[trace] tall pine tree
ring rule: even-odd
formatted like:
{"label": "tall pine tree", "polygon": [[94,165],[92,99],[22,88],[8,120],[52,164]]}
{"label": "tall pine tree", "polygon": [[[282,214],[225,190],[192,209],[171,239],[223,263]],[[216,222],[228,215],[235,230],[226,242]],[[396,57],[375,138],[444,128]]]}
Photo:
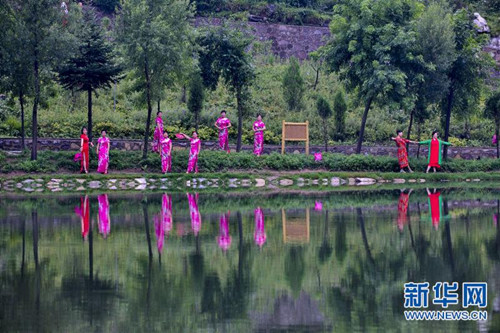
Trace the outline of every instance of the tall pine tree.
{"label": "tall pine tree", "polygon": [[119,79],[121,68],[116,63],[113,57],[111,45],[105,39],[103,30],[98,21],[94,11],[87,7],[84,11],[79,32],[79,44],[74,54],[58,69],[59,80],[65,89],[75,89],[87,92],[88,104],[88,135],[90,140],[92,140],[92,93],[101,88],[110,88],[112,83]]}

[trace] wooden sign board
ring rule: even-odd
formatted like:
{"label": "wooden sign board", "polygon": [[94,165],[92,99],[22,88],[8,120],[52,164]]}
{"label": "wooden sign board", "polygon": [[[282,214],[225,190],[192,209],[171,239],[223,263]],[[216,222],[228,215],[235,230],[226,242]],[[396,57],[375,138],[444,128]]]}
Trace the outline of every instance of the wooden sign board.
{"label": "wooden sign board", "polygon": [[306,212],[305,218],[293,217],[287,219],[286,213],[284,209],[282,209],[283,239],[284,243],[309,243],[310,235],[310,219],[309,208],[306,208],[305,214]]}
{"label": "wooden sign board", "polygon": [[306,141],[306,155],[310,154],[309,153],[309,139],[308,120],[304,123],[300,123],[286,122],[283,119],[282,126],[282,154],[286,153],[285,152],[285,141]]}

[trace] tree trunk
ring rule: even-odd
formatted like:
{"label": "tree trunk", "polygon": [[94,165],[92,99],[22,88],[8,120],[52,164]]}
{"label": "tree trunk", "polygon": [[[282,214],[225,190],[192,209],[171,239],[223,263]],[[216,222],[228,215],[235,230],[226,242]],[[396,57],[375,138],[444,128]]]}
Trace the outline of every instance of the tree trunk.
{"label": "tree trunk", "polygon": [[89,142],[92,142],[93,135],[92,126],[92,89],[90,88],[87,89],[88,99],[88,123],[87,128],[89,140]]}
{"label": "tree trunk", "polygon": [[325,151],[325,153],[328,152],[328,134],[327,123],[326,119],[323,119],[324,135]]}
{"label": "tree trunk", "polygon": [[160,97],[157,102],[157,112],[160,112],[161,110],[161,102]]}
{"label": "tree trunk", "polygon": [[320,67],[318,65],[318,68],[316,70],[316,75],[314,84],[313,89],[314,90],[316,90],[317,86],[319,82]]}
{"label": "tree trunk", "polygon": [[199,115],[200,111],[196,111],[195,114],[195,127],[196,131],[198,131],[199,123]]}
{"label": "tree trunk", "polygon": [[37,160],[37,141],[38,137],[37,120],[37,116],[38,106],[40,98],[40,89],[39,66],[39,61],[38,56],[39,58],[38,46],[35,45],[34,58],[34,76],[35,92],[33,104],[32,117],[32,143],[31,156],[31,160]]}
{"label": "tree trunk", "polygon": [[[412,110],[410,115],[410,119],[407,134],[407,139],[410,140],[410,138],[413,122],[414,114],[414,110]],[[406,146],[408,153],[409,151],[409,143],[407,143]]]}
{"label": "tree trunk", "polygon": [[363,113],[361,126],[360,130],[357,144],[356,153],[359,154],[361,153],[362,144],[364,136],[365,127],[369,109],[370,109],[373,98],[374,97],[369,97],[365,105],[364,113]]}
{"label": "tree trunk", "polygon": [[24,151],[26,147],[25,142],[25,126],[24,103],[24,95],[22,89],[19,94],[19,98],[21,110],[21,149]]}
{"label": "tree trunk", "polygon": [[[454,90],[451,86],[447,97],[447,106],[446,111],[445,126],[444,141],[448,141],[449,137],[449,132],[451,113],[453,100],[454,98]],[[444,145],[443,152],[443,159],[447,160],[447,151],[448,153],[447,145]]]}
{"label": "tree trunk", "polygon": [[236,93],[237,102],[238,118],[238,124],[237,145],[236,150],[238,153],[241,149],[242,131],[243,106],[242,103],[242,95],[241,88],[238,88],[237,92]]}
{"label": "tree trunk", "polygon": [[[420,142],[421,138],[421,125],[418,121],[417,123],[417,141]],[[417,158],[419,158],[420,148],[422,146],[418,145],[417,150]]]}
{"label": "tree trunk", "polygon": [[182,103],[186,103],[187,99],[187,89],[185,83],[182,87],[181,100]]}
{"label": "tree trunk", "polygon": [[497,159],[500,158],[499,140],[500,123],[497,123],[496,126],[496,145],[497,155]]}
{"label": "tree trunk", "polygon": [[148,143],[151,121],[152,108],[151,99],[151,83],[149,73],[149,69],[148,60],[146,57],[144,67],[146,82],[146,92],[147,104],[148,112],[145,132],[144,141],[143,157],[144,161],[147,157],[148,147]]}

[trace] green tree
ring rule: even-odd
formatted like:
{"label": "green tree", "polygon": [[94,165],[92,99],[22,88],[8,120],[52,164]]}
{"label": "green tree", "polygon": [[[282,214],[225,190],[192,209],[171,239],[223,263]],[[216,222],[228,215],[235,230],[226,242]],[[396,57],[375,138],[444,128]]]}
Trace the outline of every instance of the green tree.
{"label": "green tree", "polygon": [[70,90],[78,90],[87,92],[88,120],[88,135],[91,141],[93,136],[92,125],[92,93],[101,88],[110,88],[112,83],[120,79],[121,68],[115,62],[113,57],[111,45],[106,41],[103,30],[96,18],[95,11],[89,8],[84,10],[83,16],[78,31],[78,38],[79,44],[74,53],[58,70],[58,78],[64,88]]}
{"label": "green tree", "polygon": [[411,51],[414,41],[414,35],[411,30],[410,22],[416,17],[422,5],[414,0],[389,0],[385,1],[371,0],[360,1],[356,0],[348,0],[334,7],[334,14],[330,28],[332,35],[325,49],[326,61],[330,69],[340,74],[340,78],[345,81],[348,89],[356,92],[359,98],[364,104],[364,111],[362,116],[356,152],[360,154],[368,113],[374,101],[380,104],[402,101],[406,93],[406,76],[404,69],[413,61],[414,57]]}
{"label": "green tree", "polygon": [[93,5],[106,13],[110,14],[115,12],[116,8],[118,8],[120,4],[120,0],[93,0]]}
{"label": "green tree", "polygon": [[124,58],[133,75],[138,81],[136,87],[144,93],[147,107],[147,117],[144,138],[143,159],[147,157],[153,101],[157,101],[165,88],[173,86],[183,72],[192,70],[186,67],[191,63],[184,60],[191,57],[193,31],[188,19],[193,18],[194,8],[187,0],[123,0],[117,26],[117,38],[122,47]]}
{"label": "green tree", "polygon": [[407,73],[408,78],[408,92],[413,98],[413,106],[411,107],[410,120],[407,135],[408,139],[410,138],[413,122],[415,121],[419,129],[422,123],[428,116],[428,107],[432,104],[439,102],[447,91],[449,83],[447,74],[449,69],[455,58],[455,34],[453,30],[452,17],[451,11],[444,2],[437,2],[429,5],[424,12],[418,19],[415,24],[415,52],[421,61],[414,63],[416,65],[410,67]]}
{"label": "green tree", "polygon": [[345,137],[345,117],[347,110],[347,105],[344,92],[339,88],[335,94],[333,106],[335,121],[335,131],[334,138],[337,140],[343,140]]}
{"label": "green tree", "polygon": [[490,96],[486,102],[484,112],[484,116],[494,121],[495,125],[495,133],[497,140],[496,139],[497,158],[500,158],[499,142],[500,138],[499,136],[500,124],[500,90],[498,90]]}
{"label": "green tree", "polygon": [[246,113],[248,109],[248,103],[250,95],[249,88],[255,77],[254,68],[249,53],[246,51],[252,40],[238,29],[231,29],[223,26],[213,29],[209,29],[199,37],[198,42],[201,47],[199,53],[199,59],[202,78],[205,86],[211,89],[215,89],[220,76],[235,95],[237,103],[238,118],[237,151],[240,151],[241,145],[243,117]]}
{"label": "green tree", "polygon": [[26,27],[23,21],[15,20],[14,12],[5,3],[0,6],[0,29],[4,32],[1,36],[6,37],[10,36],[15,38],[5,38],[0,41],[0,86],[11,93],[13,96],[18,98],[20,106],[21,124],[21,147],[23,151],[26,148],[25,141],[25,106],[26,98],[31,96],[33,85],[33,74],[28,49],[25,49],[27,32],[25,31]]}
{"label": "green tree", "polygon": [[283,86],[283,95],[286,102],[290,111],[299,111],[303,106],[303,98],[305,91],[305,87],[304,80],[300,72],[300,65],[298,61],[295,57],[291,57],[289,65],[287,68],[283,77],[282,88]]}
{"label": "green tree", "polygon": [[325,152],[329,151],[328,150],[328,141],[329,137],[328,132],[328,118],[330,118],[332,114],[332,110],[330,105],[328,101],[322,96],[320,95],[317,99],[316,106],[318,114],[322,119],[323,125],[323,131],[325,148]]}
{"label": "green tree", "polygon": [[27,0],[22,2],[16,1],[6,1],[4,6],[8,6],[13,19],[21,28],[6,32],[11,34],[6,39],[14,39],[18,38],[23,43],[22,48],[22,52],[28,55],[27,60],[32,73],[32,85],[31,89],[33,96],[32,123],[32,142],[31,159],[36,161],[37,157],[38,123],[38,112],[41,96],[41,86],[44,81],[42,77],[49,76],[56,63],[67,55],[68,51],[72,49],[72,40],[70,36],[70,25],[63,25],[63,14],[59,8],[60,3],[56,0]]}
{"label": "green tree", "polygon": [[199,121],[199,117],[201,112],[203,108],[204,96],[204,91],[203,82],[199,72],[196,72],[191,79],[189,83],[189,95],[187,103],[188,110],[193,113],[195,120],[195,127],[198,131]]}
{"label": "green tree", "polygon": [[[441,118],[444,131],[444,140],[447,141],[449,137],[450,127],[451,114],[463,115],[470,112],[479,105],[482,88],[484,85],[484,78],[486,77],[491,59],[492,58],[482,52],[482,47],[489,39],[476,33],[476,29],[469,14],[466,10],[458,10],[453,17],[453,24],[455,35],[455,51],[456,57],[449,69],[447,74],[449,82],[448,90],[441,102],[442,117]],[[445,145],[443,153],[443,158],[447,158],[447,148]]]}

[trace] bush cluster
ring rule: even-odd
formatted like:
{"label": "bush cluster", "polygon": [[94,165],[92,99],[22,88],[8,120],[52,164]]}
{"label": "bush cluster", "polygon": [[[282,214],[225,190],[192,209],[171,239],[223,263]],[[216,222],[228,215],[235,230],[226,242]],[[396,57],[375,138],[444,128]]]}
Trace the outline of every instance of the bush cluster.
{"label": "bush cluster", "polygon": [[[200,172],[253,171],[264,170],[288,171],[293,170],[299,171],[304,169],[315,170],[366,172],[399,172],[398,159],[391,157],[380,157],[360,155],[324,154],[322,162],[315,162],[313,155],[293,154],[282,155],[277,153],[257,157],[247,152],[226,154],[222,151],[201,151],[199,158],[199,166]],[[73,162],[74,152],[63,152],[41,151],[37,161],[30,161],[28,155],[19,157],[4,164],[5,156],[0,154],[1,172],[5,173],[14,171],[23,172],[44,172],[48,173],[64,171],[78,172],[80,167],[78,163]],[[161,168],[160,156],[151,153],[146,160],[141,160],[142,152],[110,151],[110,171],[135,171],[160,172]],[[446,172],[481,172],[500,171],[500,160],[495,159],[469,160],[453,159],[442,164],[442,170]],[[175,150],[173,153],[172,172],[185,172],[188,159],[188,150]],[[424,171],[427,164],[426,159],[410,159],[410,164],[415,171]],[[97,170],[97,158],[94,151],[91,151],[90,164],[90,170]]]}

